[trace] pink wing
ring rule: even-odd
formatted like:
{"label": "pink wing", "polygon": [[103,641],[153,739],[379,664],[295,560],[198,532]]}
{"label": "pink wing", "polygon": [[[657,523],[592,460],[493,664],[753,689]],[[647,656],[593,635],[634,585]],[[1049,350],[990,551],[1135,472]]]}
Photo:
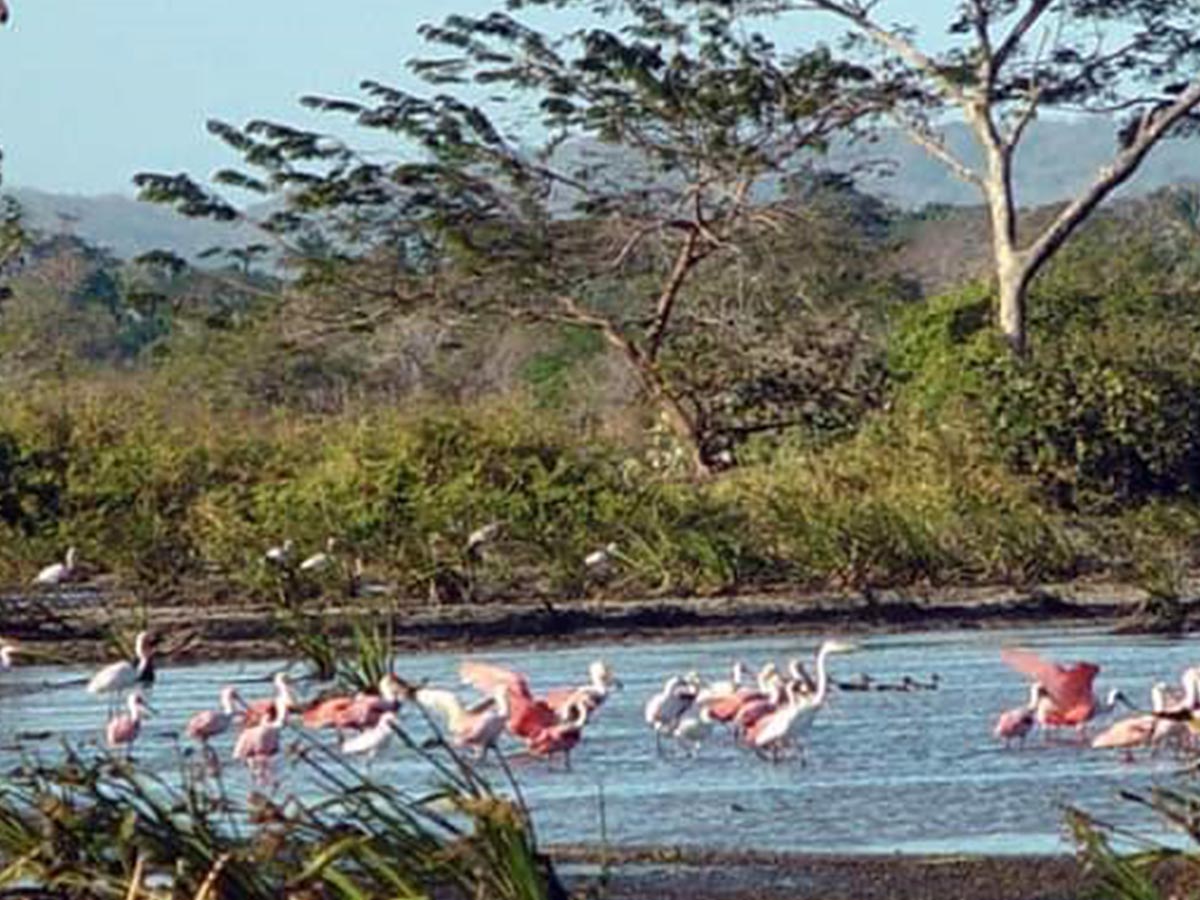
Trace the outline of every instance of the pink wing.
{"label": "pink wing", "polygon": [[213,736],[218,732],[218,727],[221,723],[221,718],[218,712],[209,710],[195,714],[189,721],[186,727],[186,732],[191,738],[200,739]]}
{"label": "pink wing", "polygon": [[1055,706],[1061,709],[1069,709],[1089,703],[1092,699],[1093,683],[1101,668],[1091,663],[1079,662],[1068,668],[1046,661],[1029,651],[1005,647],[1001,652],[1002,661],[1020,672],[1041,683]]}
{"label": "pink wing", "polygon": [[532,700],[530,689],[525,676],[500,666],[488,663],[472,661],[464,661],[460,667],[460,675],[463,681],[470,684],[483,693],[491,695],[498,689],[503,688],[513,695]]}

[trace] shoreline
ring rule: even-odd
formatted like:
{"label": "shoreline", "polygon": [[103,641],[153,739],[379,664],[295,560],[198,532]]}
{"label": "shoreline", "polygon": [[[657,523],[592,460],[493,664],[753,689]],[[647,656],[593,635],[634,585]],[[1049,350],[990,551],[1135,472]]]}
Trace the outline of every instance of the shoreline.
{"label": "shoreline", "polygon": [[601,895],[614,900],[858,900],[1062,900],[1090,895],[1096,886],[1082,862],[1074,855],[1012,855],[865,853],[769,853],[670,847],[617,848],[573,845],[546,848],[563,880],[577,896]]}
{"label": "shoreline", "polygon": [[[922,594],[887,591],[869,595],[781,594],[613,601],[581,601],[397,606],[394,621],[394,649],[400,652],[557,647],[602,643],[651,642],[759,635],[861,634],[982,628],[1117,624],[1134,611],[1143,593],[1121,582],[1078,582],[1022,590],[1005,587],[941,589]],[[274,658],[284,653],[273,607],[168,602],[146,610],[146,623],[164,639],[164,656],[175,662]],[[140,627],[140,607],[113,608],[110,595],[81,589],[61,598],[0,598],[5,614],[0,634],[20,641],[38,653],[68,662],[104,659],[107,629]],[[349,635],[349,620],[380,607],[330,608],[323,613],[336,619],[335,633]]]}

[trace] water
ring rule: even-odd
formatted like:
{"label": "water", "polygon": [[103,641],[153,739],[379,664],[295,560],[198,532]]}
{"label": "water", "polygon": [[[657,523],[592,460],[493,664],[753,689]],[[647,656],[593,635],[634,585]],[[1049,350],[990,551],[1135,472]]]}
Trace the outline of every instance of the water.
{"label": "water", "polygon": [[[1172,780],[1178,765],[1166,758],[1126,763],[1116,754],[1034,740],[1025,750],[1005,750],[989,736],[996,712],[1025,702],[1024,680],[999,661],[999,647],[1018,643],[1059,661],[1090,660],[1102,664],[1097,690],[1120,687],[1137,702],[1148,703],[1148,687],[1156,680],[1176,681],[1183,667],[1200,662],[1200,643],[1194,640],[1116,637],[1089,630],[949,632],[869,638],[857,654],[831,657],[831,670],[842,679],[864,671],[885,680],[940,674],[939,691],[835,693],[814,727],[806,766],[794,761],[772,766],[736,748],[721,732],[695,758],[655,756],[653,738],[642,720],[643,703],[671,673],[697,669],[709,677],[725,677],[735,656],[756,667],[769,658],[811,657],[815,639],[778,637],[611,646],[600,645],[549,651],[496,651],[477,655],[527,672],[535,689],[580,683],[591,659],[606,658],[626,686],[600,712],[574,754],[570,772],[540,760],[516,759],[513,764],[544,841],[625,844],[677,844],[765,851],[1022,853],[1066,850],[1062,805],[1075,804],[1106,819],[1150,831],[1159,827],[1151,815],[1116,797],[1118,790]],[[51,738],[20,741],[24,750],[53,755],[62,739],[94,745],[100,740],[107,704],[85,694],[81,687],[47,688],[88,674],[74,669],[28,667],[0,674],[0,766],[16,759],[20,733],[49,730]],[[137,759],[154,766],[176,766],[174,733],[193,711],[214,706],[217,690],[225,680],[264,676],[279,665],[250,663],[161,668],[152,701],[158,712],[138,741]],[[405,656],[396,662],[399,675],[453,687],[462,653]],[[372,766],[374,778],[416,787],[427,770],[394,746]],[[304,790],[303,776],[295,771],[284,777],[284,790]],[[269,694],[266,683],[243,687],[250,698]]]}

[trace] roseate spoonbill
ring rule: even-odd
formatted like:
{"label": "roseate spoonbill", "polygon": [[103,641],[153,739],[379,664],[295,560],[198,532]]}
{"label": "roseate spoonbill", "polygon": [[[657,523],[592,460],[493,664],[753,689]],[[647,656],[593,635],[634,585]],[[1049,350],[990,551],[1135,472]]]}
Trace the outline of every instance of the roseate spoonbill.
{"label": "roseate spoonbill", "polygon": [[770,699],[774,687],[783,683],[774,662],[768,662],[758,672],[756,678],[756,686],[745,686],[738,689],[731,695],[706,702],[713,720],[720,722],[734,722],[742,709],[748,705]]}
{"label": "roseate spoonbill", "polygon": [[327,537],[324,550],[307,557],[298,566],[299,571],[309,573],[315,573],[325,570],[334,562],[334,553],[337,543],[336,537]]}
{"label": "roseate spoonbill", "polygon": [[279,752],[280,740],[280,733],[287,720],[289,708],[285,698],[277,695],[274,700],[273,715],[268,719],[256,725],[244,728],[236,741],[232,755],[234,759],[244,761],[256,781],[262,780],[270,765],[271,761]]}
{"label": "roseate spoonbill", "polygon": [[381,751],[394,736],[394,726],[398,723],[397,713],[389,711],[382,714],[374,726],[343,742],[341,746],[341,752],[345,755],[353,755],[366,754],[369,762]]}
{"label": "roseate spoonbill", "polygon": [[560,724],[560,718],[556,711],[543,700],[534,698],[525,676],[494,664],[466,660],[460,667],[460,674],[464,682],[470,684],[489,697],[494,695],[497,689],[506,690],[509,712],[507,727],[514,736],[527,740],[551,726]]}
{"label": "roseate spoonbill", "polygon": [[993,729],[994,736],[1004,741],[1007,748],[1013,740],[1018,740],[1023,746],[1028,735],[1036,723],[1036,710],[1044,692],[1044,687],[1037,681],[1031,684],[1028,703],[1024,706],[1012,708],[1000,714]]}
{"label": "roseate spoonbill", "polygon": [[656,750],[661,753],[661,740],[663,734],[673,732],[680,720],[692,705],[698,694],[694,687],[681,676],[671,676],[664,684],[663,688],[648,700],[644,709],[644,718],[647,724],[654,729],[656,741]]}
{"label": "roseate spoonbill", "polygon": [[315,728],[332,727],[339,730],[348,729],[359,730],[375,726],[384,713],[398,711],[402,695],[402,687],[398,679],[393,674],[386,674],[380,680],[376,694],[362,693],[352,696],[336,696],[320,701],[304,711],[302,718],[306,727]]}
{"label": "roseate spoonbill", "polygon": [[466,556],[471,560],[477,562],[481,561],[487,545],[494,541],[498,536],[502,527],[502,523],[494,521],[474,530],[469,534],[465,547]]}
{"label": "roseate spoonbill", "polygon": [[777,760],[779,751],[810,731],[816,717],[827,700],[829,683],[827,663],[829,655],[852,652],[857,649],[855,645],[841,640],[826,640],[819,647],[816,662],[817,680],[816,691],[811,694],[802,694],[791,685],[787,703],[763,718],[747,733],[747,741],[760,755],[767,751]]}
{"label": "roseate spoonbill", "polygon": [[111,748],[122,747],[129,748],[139,735],[142,719],[149,711],[139,691],[135,690],[127,698],[128,712],[111,718],[107,724],[106,731],[106,743]]}
{"label": "roseate spoonbill", "polygon": [[135,660],[114,662],[98,671],[89,681],[86,686],[87,692],[94,695],[114,695],[128,690],[139,684],[153,684],[155,677],[153,661],[153,651],[150,646],[150,636],[148,632],[142,631],[135,636]]}
{"label": "roseate spoonbill", "polygon": [[282,544],[270,547],[264,554],[264,559],[268,564],[283,567],[289,566],[294,547],[294,541],[289,538],[284,540]]}
{"label": "roseate spoonbill", "polygon": [[226,732],[231,728],[236,714],[234,704],[241,699],[235,687],[227,685],[220,690],[220,708],[216,710],[207,710],[195,714],[186,725],[185,732],[192,739],[206,745],[209,740]]}
{"label": "roseate spoonbill", "polygon": [[284,672],[277,672],[272,680],[275,690],[274,694],[270,697],[257,700],[247,704],[245,712],[244,723],[247,728],[257,726],[269,718],[273,713],[277,702],[281,699],[289,711],[297,711],[301,708],[290,682],[290,677]]}
{"label": "roseate spoonbill", "polygon": [[731,667],[731,679],[715,681],[701,688],[696,698],[696,703],[704,705],[721,698],[729,697],[743,687],[748,678],[748,673],[744,664],[741,660],[735,660]]}
{"label": "roseate spoonbill", "polygon": [[1100,670],[1099,666],[1083,661],[1067,667],[1046,661],[1030,651],[1011,648],[1001,650],[1001,659],[1008,665],[1043,685],[1045,693],[1038,706],[1037,715],[1039,724],[1049,727],[1081,727],[1096,714],[1098,704],[1093,688],[1094,679]]}
{"label": "roseate spoonbill", "polygon": [[552,758],[554,754],[562,753],[566,769],[570,767],[570,753],[581,740],[583,729],[588,720],[589,710],[584,704],[573,704],[568,711],[568,718],[564,721],[546,727],[530,737],[527,746],[530,753],[537,756]]}
{"label": "roseate spoonbill", "polygon": [[552,690],[546,694],[545,701],[562,717],[565,713],[568,705],[572,703],[583,703],[589,706],[589,713],[594,714],[605,701],[611,692],[623,688],[621,681],[616,677],[607,663],[602,660],[595,660],[589,666],[589,682],[582,687]]}
{"label": "roseate spoonbill", "polygon": [[33,584],[37,586],[54,587],[70,581],[75,572],[77,560],[77,549],[72,545],[67,550],[63,561],[51,564],[40,570],[33,580]]}
{"label": "roseate spoonbill", "polygon": [[420,688],[414,696],[418,704],[443,716],[451,745],[458,747],[471,748],[477,758],[482,759],[490,749],[495,749],[495,744],[503,730],[509,715],[508,700],[508,691],[503,688],[497,689],[491,698],[469,709],[464,708],[457,695],[448,690],[437,688]]}
{"label": "roseate spoonbill", "polygon": [[1184,672],[1185,692],[1182,702],[1169,700],[1168,687],[1164,682],[1158,682],[1151,688],[1151,713],[1127,717],[1116,722],[1093,739],[1091,747],[1101,749],[1121,749],[1126,751],[1126,758],[1132,758],[1131,749],[1140,746],[1150,746],[1156,750],[1160,746],[1173,742],[1179,745],[1185,742],[1189,735],[1193,711],[1200,701],[1200,682],[1188,671]]}

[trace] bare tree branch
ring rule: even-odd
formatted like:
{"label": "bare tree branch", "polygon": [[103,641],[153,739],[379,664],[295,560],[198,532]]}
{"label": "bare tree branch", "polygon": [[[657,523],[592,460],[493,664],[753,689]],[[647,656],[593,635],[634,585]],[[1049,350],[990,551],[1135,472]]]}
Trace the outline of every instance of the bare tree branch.
{"label": "bare tree branch", "polygon": [[893,115],[893,119],[908,134],[910,138],[932,156],[948,167],[954,175],[965,182],[972,184],[982,189],[984,185],[982,177],[960,160],[939,140],[919,125],[899,115]]}

